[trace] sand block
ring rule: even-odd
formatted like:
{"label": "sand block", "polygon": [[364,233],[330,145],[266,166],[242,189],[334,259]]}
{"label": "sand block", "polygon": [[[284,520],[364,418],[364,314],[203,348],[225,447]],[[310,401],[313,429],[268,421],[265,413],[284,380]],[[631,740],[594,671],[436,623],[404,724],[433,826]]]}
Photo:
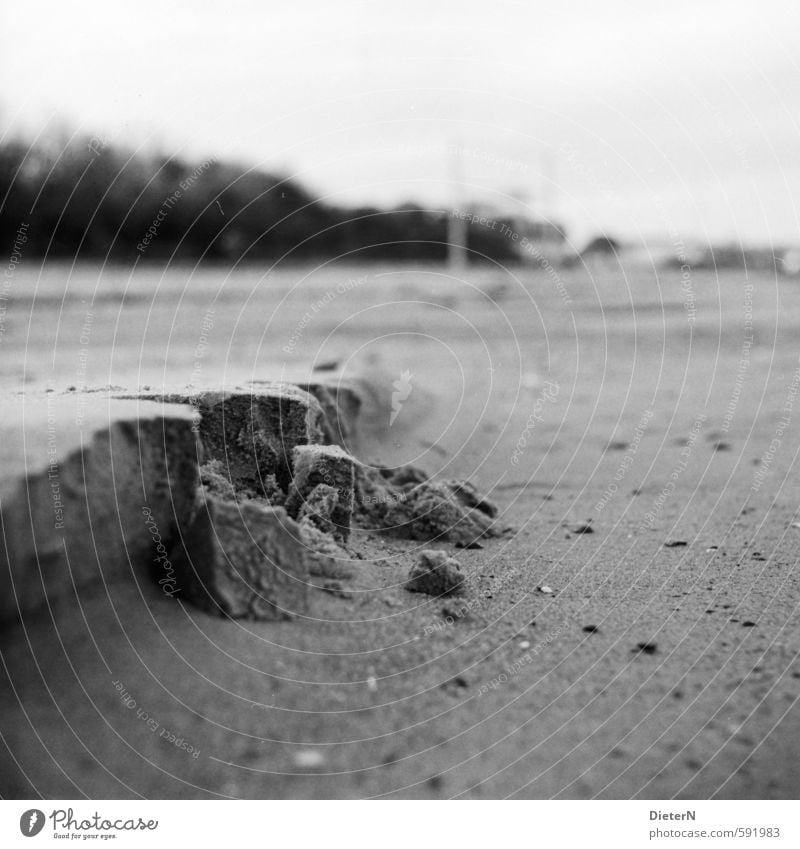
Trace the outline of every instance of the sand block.
{"label": "sand block", "polygon": [[413,539],[432,541],[445,540],[464,545],[471,545],[483,536],[491,536],[497,533],[492,512],[496,513],[496,508],[463,484],[451,483],[426,482],[410,488],[392,508],[387,515],[403,533]]}
{"label": "sand block", "polygon": [[306,516],[323,529],[344,540],[349,538],[353,509],[356,460],[340,447],[336,445],[308,445],[295,447],[293,460],[294,476],[286,502],[287,513],[296,517]]}
{"label": "sand block", "polygon": [[334,517],[339,511],[339,490],[326,484],[318,484],[304,497],[296,518],[300,521],[305,519],[322,531],[336,537],[342,538],[348,531],[343,532],[337,526]]}
{"label": "sand block", "polygon": [[469,482],[456,480],[438,482],[426,480],[424,472],[409,466],[393,469],[375,469],[359,464],[357,468],[356,495],[359,521],[362,527],[389,532],[402,537],[425,541],[448,541],[464,547],[474,544],[483,537],[498,536],[503,530],[497,521],[498,508]]}
{"label": "sand block", "polygon": [[476,511],[491,519],[497,518],[499,513],[498,507],[485,496],[469,481],[453,479],[443,483],[449,489],[455,499],[465,508],[470,511]]}
{"label": "sand block", "polygon": [[463,591],[465,578],[461,570],[458,561],[448,556],[446,552],[439,550],[423,550],[420,554],[417,562],[411,569],[405,585],[409,591],[429,594],[437,597],[461,593]]}
{"label": "sand block", "polygon": [[354,382],[343,379],[334,380],[329,381],[302,383],[300,387],[315,397],[325,413],[325,442],[352,449],[358,436],[357,424],[362,405],[362,396]]}
{"label": "sand block", "polygon": [[[306,377],[298,375],[298,379],[291,384],[313,396],[319,404],[325,414],[321,424],[323,435],[321,442],[328,444],[337,444],[345,448],[352,448],[357,436],[357,424],[362,405],[362,393],[357,379],[329,375],[321,379],[310,380]],[[243,384],[249,390],[262,391],[275,383],[263,380],[253,380]]]}
{"label": "sand block", "polygon": [[298,526],[281,507],[271,507],[255,502],[237,502],[206,494],[191,524],[182,531],[182,543],[174,553],[172,559],[180,598],[206,610],[223,616],[264,620],[284,619],[307,612],[308,605],[309,552],[302,540]]}
{"label": "sand block", "polygon": [[264,482],[275,480],[286,491],[293,476],[293,450],[298,445],[319,443],[325,440],[327,426],[324,412],[318,401],[309,393],[292,384],[276,382],[262,382],[246,390],[224,391],[169,391],[137,397],[155,397],[165,402],[191,405],[196,411],[196,425],[204,450],[205,460],[219,460],[234,486],[262,490]]}
{"label": "sand block", "polygon": [[4,473],[0,487],[0,507],[4,545],[0,553],[0,621],[7,622],[23,613],[63,599],[74,600],[83,588],[123,577],[149,580],[159,567],[155,560],[159,544],[164,552],[180,521],[185,521],[194,509],[198,475],[198,455],[191,413],[181,406],[116,399],[99,395],[39,393],[5,399],[0,409],[0,456]]}

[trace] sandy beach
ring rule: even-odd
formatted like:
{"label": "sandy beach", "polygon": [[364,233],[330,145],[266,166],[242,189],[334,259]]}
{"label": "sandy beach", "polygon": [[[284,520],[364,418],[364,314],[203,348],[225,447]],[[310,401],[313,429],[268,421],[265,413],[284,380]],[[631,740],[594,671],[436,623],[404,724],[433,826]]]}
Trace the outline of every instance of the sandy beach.
{"label": "sandy beach", "polygon": [[[797,798],[799,771],[800,626],[797,568],[800,285],[762,273],[661,271],[603,266],[585,270],[472,267],[455,274],[440,266],[330,266],[273,271],[141,267],[135,271],[49,264],[42,275],[31,267],[19,270],[3,319],[3,376],[8,395],[111,387],[243,385],[251,379],[301,380],[306,375],[361,376],[367,389],[358,428],[347,449],[365,464],[418,466],[435,479],[469,479],[498,506],[507,532],[470,550],[353,530],[351,572],[338,593],[315,591],[309,615],[285,622],[226,621],[168,597],[141,576],[95,585],[81,594],[81,608],[57,605],[3,634],[1,794],[7,798],[719,798]],[[410,592],[402,586],[421,549],[441,548],[458,560],[467,579],[463,595],[441,598]]]}

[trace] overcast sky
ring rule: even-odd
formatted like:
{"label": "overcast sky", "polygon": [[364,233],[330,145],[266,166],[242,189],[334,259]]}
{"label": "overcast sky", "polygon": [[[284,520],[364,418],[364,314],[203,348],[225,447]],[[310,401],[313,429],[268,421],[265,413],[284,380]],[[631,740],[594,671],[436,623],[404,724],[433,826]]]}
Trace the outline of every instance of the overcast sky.
{"label": "overcast sky", "polygon": [[249,0],[113,3],[90,0],[65,3],[29,1],[5,8],[0,117],[3,132],[35,134],[57,124],[194,157],[223,155],[295,174],[313,190],[342,202],[451,204],[459,197],[451,179],[460,173],[448,148],[459,147],[465,197],[507,207],[512,197],[567,223],[576,241],[602,231],[633,239],[722,239],[800,241],[800,47],[800,17],[795,2],[624,2],[437,2],[430,0],[267,3]]}

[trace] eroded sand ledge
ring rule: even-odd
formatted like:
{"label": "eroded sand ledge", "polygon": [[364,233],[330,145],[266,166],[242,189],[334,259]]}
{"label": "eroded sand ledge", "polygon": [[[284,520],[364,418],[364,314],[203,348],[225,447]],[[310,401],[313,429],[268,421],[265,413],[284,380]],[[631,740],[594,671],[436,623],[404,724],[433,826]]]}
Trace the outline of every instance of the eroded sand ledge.
{"label": "eroded sand ledge", "polygon": [[431,481],[417,468],[388,469],[365,465],[344,449],[356,440],[362,397],[354,385],[314,383],[292,384],[265,381],[228,391],[112,392],[20,395],[3,407],[3,477],[0,495],[4,542],[0,599],[0,624],[10,624],[31,612],[79,601],[88,588],[116,580],[155,581],[166,594],[216,614],[236,618],[279,619],[309,612],[315,590],[314,577],[341,577],[348,572],[336,561],[358,557],[352,529],[467,546],[495,533],[496,508],[464,481]]}

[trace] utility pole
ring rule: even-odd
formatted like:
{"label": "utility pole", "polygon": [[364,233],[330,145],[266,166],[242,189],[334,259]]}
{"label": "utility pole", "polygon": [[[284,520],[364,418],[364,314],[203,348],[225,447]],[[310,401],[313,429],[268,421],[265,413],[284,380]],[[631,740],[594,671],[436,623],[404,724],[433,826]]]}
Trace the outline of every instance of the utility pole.
{"label": "utility pole", "polygon": [[549,221],[555,221],[558,215],[557,204],[557,158],[551,147],[547,147],[540,152],[540,197],[542,201],[541,215]]}
{"label": "utility pole", "polygon": [[464,206],[464,187],[465,181],[463,155],[463,151],[460,144],[448,143],[447,150],[449,183],[451,188],[452,206],[449,212],[447,232],[449,268],[453,271],[460,271],[467,267],[468,261],[468,223]]}

